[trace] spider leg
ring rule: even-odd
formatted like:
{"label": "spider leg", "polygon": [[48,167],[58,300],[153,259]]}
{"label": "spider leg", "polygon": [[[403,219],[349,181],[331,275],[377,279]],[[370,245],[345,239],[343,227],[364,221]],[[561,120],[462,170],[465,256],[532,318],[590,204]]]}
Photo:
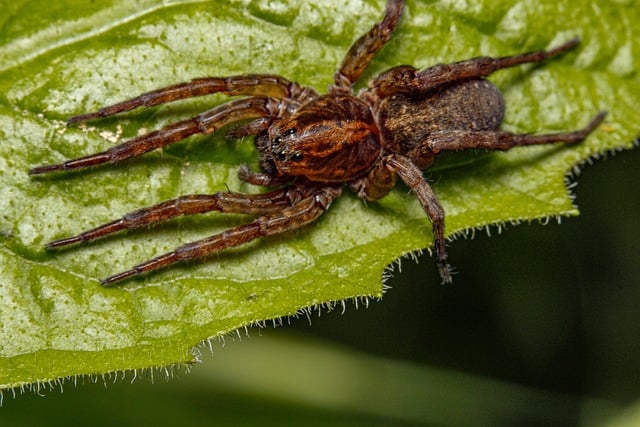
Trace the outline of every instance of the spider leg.
{"label": "spider leg", "polygon": [[223,93],[230,96],[243,95],[270,97],[281,99],[287,98],[304,101],[318,95],[313,89],[301,86],[282,77],[275,75],[237,75],[239,76],[198,78],[190,81],[154,90],[116,104],[104,107],[95,112],[72,117],[68,119],[68,123],[84,122],[128,111],[140,107],[146,108],[183,99],[218,93]]}
{"label": "spider leg", "polygon": [[380,96],[385,97],[394,93],[425,92],[432,90],[439,86],[457,81],[488,76],[498,70],[528,63],[536,63],[559,55],[575,47],[580,42],[579,38],[575,38],[549,51],[540,50],[522,54],[496,58],[490,57],[479,57],[449,64],[438,64],[423,70],[418,70],[410,66],[401,66],[393,68],[381,74],[369,84],[370,88]]}
{"label": "spider leg", "polygon": [[392,154],[385,157],[383,161],[388,170],[397,174],[414,193],[418,199],[427,215],[431,221],[433,229],[435,254],[438,263],[439,271],[443,283],[449,283],[452,281],[451,274],[449,267],[446,261],[447,257],[444,233],[445,225],[445,216],[444,211],[435,194],[425,179],[421,170],[407,157],[397,154]]}
{"label": "spider leg", "polygon": [[339,69],[335,74],[334,79],[335,83],[330,89],[331,93],[342,92],[351,93],[351,87],[354,83],[361,75],[367,67],[372,59],[390,39],[395,28],[402,13],[404,2],[401,0],[389,0],[387,3],[384,18],[373,26],[369,31],[358,39],[352,46],[346,55]]}
{"label": "spider leg", "polygon": [[[448,150],[460,150],[476,148],[495,150],[506,150],[518,146],[536,145],[556,143],[577,143],[582,141],[592,132],[596,129],[606,116],[606,112],[601,112],[593,118],[589,124],[582,129],[570,132],[543,134],[518,134],[501,131],[472,131],[456,130],[431,133],[419,149],[429,150],[433,153]],[[409,153],[409,157],[420,153]]]}
{"label": "spider leg", "polygon": [[180,141],[192,135],[200,133],[211,133],[226,125],[236,121],[245,119],[277,115],[285,103],[274,98],[258,97],[251,97],[234,101],[218,106],[195,117],[172,124],[163,128],[129,140],[102,152],[71,160],[58,164],[40,166],[32,169],[28,172],[33,175],[61,171],[75,170],[106,163],[111,164],[119,162]]}
{"label": "spider leg", "polygon": [[296,229],[312,222],[327,210],[332,201],[341,194],[341,187],[337,186],[330,187],[319,187],[309,193],[301,187],[297,187],[305,196],[291,206],[282,210],[276,215],[259,217],[251,223],[229,229],[223,232],[204,239],[181,246],[173,251],[157,257],[135,266],[131,269],[102,280],[103,286],[110,286],[124,279],[163,268],[176,263],[202,258],[219,252],[225,249],[241,245],[261,237],[277,234]]}
{"label": "spider leg", "polygon": [[49,250],[73,244],[91,241],[124,230],[132,230],[148,226],[180,216],[198,214],[214,211],[226,213],[237,213],[259,215],[273,214],[291,206],[293,200],[287,189],[282,189],[263,194],[246,194],[231,192],[220,192],[208,195],[198,194],[183,196],[125,214],[122,218],[70,237],[50,242],[46,246]]}

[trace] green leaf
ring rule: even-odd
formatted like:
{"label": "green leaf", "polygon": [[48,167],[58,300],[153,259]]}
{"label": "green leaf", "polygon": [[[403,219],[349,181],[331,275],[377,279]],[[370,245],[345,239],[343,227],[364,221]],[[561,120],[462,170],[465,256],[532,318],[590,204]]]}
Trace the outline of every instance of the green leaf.
{"label": "green leaf", "polygon": [[[380,202],[367,205],[347,193],[319,221],[305,229],[253,243],[202,262],[174,267],[115,289],[102,289],[97,280],[180,245],[247,221],[243,216],[214,214],[175,220],[157,227],[54,253],[45,252],[42,245],[111,220],[126,212],[184,194],[224,190],[259,191],[237,180],[237,165],[257,162],[251,141],[228,141],[220,136],[199,137],[121,165],[55,177],[29,178],[28,168],[102,150],[117,140],[183,118],[226,100],[215,95],[93,123],[86,129],[65,127],[61,120],[157,87],[202,76],[248,73],[276,73],[323,91],[349,45],[383,15],[384,2],[342,2],[335,0],[264,2],[113,1],[89,3],[77,0],[51,2],[22,0],[5,5],[0,40],[0,307],[0,387],[14,387],[72,376],[193,362],[193,347],[201,341],[254,324],[302,313],[308,308],[344,300],[383,296],[382,275],[387,265],[402,255],[430,246],[430,224],[416,200],[401,186]],[[640,90],[637,70],[640,41],[633,36],[640,11],[620,3],[558,0],[533,3],[489,0],[478,2],[409,2],[395,37],[369,68],[364,80],[391,66],[406,63],[422,67],[479,55],[504,55],[553,46],[579,34],[584,42],[577,50],[540,66],[525,66],[497,73],[491,79],[504,90],[508,108],[504,129],[520,132],[548,132],[581,128],[598,110],[610,111],[605,125],[576,147],[534,147],[502,153],[461,153],[445,156],[427,173],[446,210],[449,235],[493,224],[578,214],[564,183],[566,174],[585,161],[606,152],[631,147],[640,123],[636,97]],[[439,286],[434,265],[426,265],[432,286]]]}

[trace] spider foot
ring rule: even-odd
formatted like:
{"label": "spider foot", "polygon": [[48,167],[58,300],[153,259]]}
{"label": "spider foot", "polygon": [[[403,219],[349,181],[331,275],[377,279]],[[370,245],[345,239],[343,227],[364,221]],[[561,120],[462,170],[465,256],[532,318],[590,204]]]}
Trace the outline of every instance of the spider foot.
{"label": "spider foot", "polygon": [[111,152],[107,151],[91,155],[69,160],[62,163],[46,165],[35,167],[29,170],[29,175],[34,175],[45,174],[55,172],[62,172],[87,168],[89,167],[112,162],[112,157]]}
{"label": "spider foot", "polygon": [[597,128],[603,121],[608,113],[607,111],[600,111],[591,121],[581,132],[584,136],[585,137]]}
{"label": "spider foot", "polygon": [[127,270],[127,271],[110,276],[104,279],[100,279],[100,284],[104,287],[111,287],[117,285],[120,281],[137,274],[132,270]]}
{"label": "spider foot", "polygon": [[66,120],[67,124],[85,123],[86,122],[106,117],[115,113],[109,113],[109,111],[105,109],[102,109],[95,112],[78,115],[71,117]]}
{"label": "spider foot", "polygon": [[447,285],[452,283],[452,270],[450,266],[450,265],[445,262],[440,262],[438,266],[443,285]]}
{"label": "spider foot", "polygon": [[103,279],[99,282],[105,287],[110,287],[118,284],[124,280],[131,277],[140,275],[149,272],[161,269],[176,262],[181,261],[178,252],[174,251],[157,257],[137,265],[130,269]]}
{"label": "spider foot", "polygon": [[65,238],[49,242],[44,246],[48,250],[53,250],[62,247],[67,246],[85,241],[80,235],[71,237]]}

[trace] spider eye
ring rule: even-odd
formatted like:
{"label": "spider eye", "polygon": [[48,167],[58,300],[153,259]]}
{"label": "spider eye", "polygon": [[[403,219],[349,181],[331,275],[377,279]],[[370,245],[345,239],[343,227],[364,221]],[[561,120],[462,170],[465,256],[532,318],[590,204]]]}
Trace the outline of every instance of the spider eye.
{"label": "spider eye", "polygon": [[278,146],[276,145],[280,145],[282,143],[282,139],[281,137],[277,137],[273,139],[273,145]]}
{"label": "spider eye", "polygon": [[294,162],[299,162],[303,160],[303,156],[301,153],[297,152],[296,152],[291,155],[290,160]]}
{"label": "spider eye", "polygon": [[283,135],[291,135],[295,133],[296,132],[295,128],[291,128],[289,129],[283,133],[285,134]]}
{"label": "spider eye", "polygon": [[276,159],[280,161],[282,161],[286,160],[286,155],[284,151],[280,151],[275,154]]}

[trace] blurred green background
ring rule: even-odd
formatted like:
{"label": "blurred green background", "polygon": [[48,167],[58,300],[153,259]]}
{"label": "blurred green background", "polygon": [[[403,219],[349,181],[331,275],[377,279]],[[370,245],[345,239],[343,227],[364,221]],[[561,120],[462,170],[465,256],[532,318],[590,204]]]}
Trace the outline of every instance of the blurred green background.
{"label": "blurred green background", "polygon": [[64,381],[63,386],[42,386],[40,392],[4,393],[0,417],[0,426],[137,425],[345,425],[519,425],[638,425],[640,384],[640,270],[637,261],[640,250],[640,199],[636,193],[640,179],[640,150],[622,152],[584,168],[574,191],[582,215],[564,220],[562,224],[510,226],[499,235],[494,227],[491,238],[481,231],[471,240],[460,239],[450,245],[450,259],[458,271],[453,286],[440,286],[432,260],[421,255],[419,264],[404,259],[401,272],[395,272],[383,301],[342,307],[286,321],[282,327],[257,329],[212,344],[213,352],[202,346],[202,361],[187,373],[183,367],[160,371],[139,373],[133,382],[133,375]]}

